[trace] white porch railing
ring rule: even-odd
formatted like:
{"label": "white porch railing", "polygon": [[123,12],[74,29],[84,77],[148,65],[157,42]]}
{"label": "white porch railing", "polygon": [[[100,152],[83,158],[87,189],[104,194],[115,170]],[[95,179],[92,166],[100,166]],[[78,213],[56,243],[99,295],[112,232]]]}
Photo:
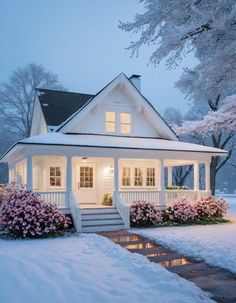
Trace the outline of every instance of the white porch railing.
{"label": "white porch railing", "polygon": [[146,190],[132,190],[126,191],[122,190],[119,192],[122,199],[125,203],[129,205],[135,201],[145,201],[152,202],[159,205],[160,203],[160,191]]}
{"label": "white porch railing", "polygon": [[68,208],[69,206],[68,199],[66,191],[59,191],[55,192],[49,191],[51,192],[46,192],[36,191],[35,193],[40,195],[43,200],[48,203],[54,204],[55,205],[59,208]]}
{"label": "white porch railing", "polygon": [[183,197],[192,202],[196,201],[197,200],[200,198],[208,197],[210,194],[210,192],[208,191],[204,191],[198,190],[200,191],[188,190],[165,190],[165,200],[166,204],[167,204],[179,198],[181,198]]}
{"label": "white porch railing", "polygon": [[128,205],[123,201],[122,197],[121,197],[119,192],[114,192],[113,195],[114,206],[116,206],[124,222],[126,228],[129,229],[130,227],[130,209],[129,205]]}
{"label": "white porch railing", "polygon": [[69,205],[72,217],[74,224],[74,226],[77,232],[81,232],[82,227],[81,222],[81,211],[79,203],[77,201],[73,192],[69,192]]}

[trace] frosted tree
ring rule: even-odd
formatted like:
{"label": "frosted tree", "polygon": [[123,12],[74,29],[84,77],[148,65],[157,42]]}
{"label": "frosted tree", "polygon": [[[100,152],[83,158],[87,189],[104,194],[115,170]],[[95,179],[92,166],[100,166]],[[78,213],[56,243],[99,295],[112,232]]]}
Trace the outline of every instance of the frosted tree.
{"label": "frosted tree", "polygon": [[[201,102],[201,113],[196,116],[196,108],[192,112],[194,120],[199,120],[202,115],[206,114],[209,110],[215,113],[221,108],[222,100],[225,97],[235,93],[236,65],[236,0],[178,0],[140,0],[139,2],[145,6],[145,12],[141,14],[137,14],[132,22],[121,23],[120,28],[128,32],[132,32],[137,36],[137,40],[131,43],[128,48],[133,55],[137,54],[142,46],[149,45],[153,51],[150,57],[150,63],[157,65],[164,59],[168,68],[172,68],[179,64],[185,55],[191,52],[194,54],[198,61],[197,65],[192,69],[186,68],[176,85],[188,98],[194,102],[193,105],[198,106]],[[226,132],[218,128],[216,132],[204,134],[196,129],[190,135],[201,143],[223,148],[227,146],[229,149],[229,156],[223,162],[217,157],[213,157],[212,162],[212,172],[211,181],[213,192],[215,188],[215,176],[218,171],[227,161],[233,152],[231,147],[234,131],[229,130]],[[195,127],[199,123],[186,122],[184,125],[190,129]],[[211,119],[210,112],[206,119]],[[218,127],[213,122],[212,127]]]}
{"label": "frosted tree", "polygon": [[19,68],[14,71],[10,77],[9,81],[6,83],[2,83],[0,87],[0,100],[2,108],[1,115],[4,119],[6,119],[11,129],[20,135],[24,137],[28,137],[30,133],[33,107],[35,96],[35,88],[39,87],[50,88],[55,88],[59,89],[63,87],[60,84],[56,75],[46,70],[43,66],[32,63],[22,68]]}
{"label": "frosted tree", "polygon": [[234,141],[232,140],[234,137],[236,129],[236,95],[233,95],[224,99],[221,106],[218,110],[213,111],[209,111],[201,120],[190,121],[186,121],[180,126],[176,125],[172,125],[173,128],[178,135],[182,137],[190,135],[201,144],[210,145],[216,147],[214,148],[228,149],[228,156],[222,159],[218,157],[213,157],[211,164],[211,188],[214,194],[215,188],[216,176],[219,171],[230,158],[233,152],[234,148]]}

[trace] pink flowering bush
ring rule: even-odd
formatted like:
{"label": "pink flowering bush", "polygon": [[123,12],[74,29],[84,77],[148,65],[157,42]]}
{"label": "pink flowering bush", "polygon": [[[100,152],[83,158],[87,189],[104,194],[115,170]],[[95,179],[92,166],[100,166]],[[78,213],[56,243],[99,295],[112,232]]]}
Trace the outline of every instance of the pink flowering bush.
{"label": "pink flowering bush", "polygon": [[157,206],[154,203],[142,201],[132,202],[130,209],[130,222],[132,226],[150,226],[156,224],[161,223],[162,219],[161,212]]}
{"label": "pink flowering bush", "polygon": [[71,223],[69,218],[68,218],[58,210],[58,208],[52,204],[46,203],[40,198],[40,196],[29,191],[22,190],[20,191],[13,191],[5,202],[1,208],[0,213],[0,220],[7,230],[12,234],[18,237],[24,238],[29,237],[31,238],[36,237],[41,237],[49,235],[54,234],[59,231],[63,231],[67,229]]}
{"label": "pink flowering bush", "polygon": [[183,198],[176,199],[175,201],[171,203],[169,207],[163,212],[163,216],[165,219],[165,221],[168,221],[180,223],[184,223],[194,221],[198,215],[196,207],[183,197]]}
{"label": "pink flowering bush", "polygon": [[213,196],[209,196],[208,198],[202,198],[196,202],[195,206],[198,216],[199,219],[203,219],[208,220],[214,218],[223,218],[226,213],[228,208],[228,204],[227,203],[223,198],[217,199],[217,198]]}

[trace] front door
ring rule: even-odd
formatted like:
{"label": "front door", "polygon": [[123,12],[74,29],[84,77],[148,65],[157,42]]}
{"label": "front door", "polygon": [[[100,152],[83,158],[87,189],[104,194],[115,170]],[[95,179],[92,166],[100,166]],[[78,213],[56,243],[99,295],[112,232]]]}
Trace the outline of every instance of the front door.
{"label": "front door", "polygon": [[76,170],[77,190],[77,198],[80,204],[81,203],[97,203],[97,164],[95,163],[77,163],[76,166]]}

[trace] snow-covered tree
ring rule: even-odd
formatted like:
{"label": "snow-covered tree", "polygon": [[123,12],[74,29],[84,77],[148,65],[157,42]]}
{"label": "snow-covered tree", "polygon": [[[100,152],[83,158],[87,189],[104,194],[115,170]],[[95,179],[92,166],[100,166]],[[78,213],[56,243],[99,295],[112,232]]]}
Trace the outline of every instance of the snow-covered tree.
{"label": "snow-covered tree", "polygon": [[39,87],[50,88],[62,88],[58,80],[58,76],[51,72],[46,70],[43,66],[32,63],[22,68],[17,68],[12,74],[8,82],[1,84],[0,89],[1,115],[9,124],[11,129],[25,137],[29,136],[30,132],[33,108],[33,105],[35,97],[35,88]]}
{"label": "snow-covered tree", "polygon": [[177,134],[181,137],[190,136],[196,140],[199,143],[223,149],[227,148],[228,152],[228,156],[224,158],[216,157],[212,157],[211,168],[211,188],[214,194],[215,188],[216,176],[219,171],[227,162],[230,158],[234,149],[234,143],[235,143],[232,139],[234,138],[236,129],[236,95],[232,95],[232,96],[225,98],[222,103],[221,107],[214,111],[212,110],[207,113],[201,120],[185,121],[181,126],[175,125],[171,125]]}

